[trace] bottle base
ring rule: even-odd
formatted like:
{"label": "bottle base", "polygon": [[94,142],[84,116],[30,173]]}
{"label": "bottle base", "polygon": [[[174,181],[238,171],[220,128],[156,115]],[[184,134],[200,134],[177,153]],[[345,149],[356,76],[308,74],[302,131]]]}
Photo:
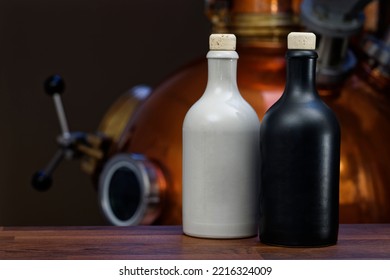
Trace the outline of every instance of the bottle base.
{"label": "bottle base", "polygon": [[264,227],[259,227],[259,241],[265,244],[274,246],[291,247],[325,247],[329,246],[336,245],[338,240],[338,225],[331,226],[315,227],[306,225],[306,227],[301,227],[277,229],[269,230],[271,229],[264,230]]}
{"label": "bottle base", "polygon": [[337,239],[336,241],[322,242],[318,243],[312,242],[305,243],[301,242],[276,242],[272,241],[264,240],[260,238],[259,241],[264,244],[267,245],[279,247],[299,248],[314,248],[327,247],[337,245]]}
{"label": "bottle base", "polygon": [[191,224],[193,225],[183,225],[183,233],[188,236],[199,238],[212,239],[235,239],[248,238],[253,237],[257,235],[256,224],[244,225],[217,225],[199,224],[195,224],[197,225]]}

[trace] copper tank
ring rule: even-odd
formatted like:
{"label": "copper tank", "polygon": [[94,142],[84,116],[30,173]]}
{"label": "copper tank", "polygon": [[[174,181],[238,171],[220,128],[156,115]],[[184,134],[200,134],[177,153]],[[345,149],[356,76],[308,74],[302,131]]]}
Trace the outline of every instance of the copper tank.
{"label": "copper tank", "polygon": [[[122,225],[143,223],[172,224],[181,224],[182,144],[182,125],[185,114],[190,107],[202,94],[206,86],[207,78],[207,60],[203,57],[174,74],[170,78],[160,84],[146,100],[141,100],[132,95],[123,96],[110,110],[104,118],[99,130],[112,139],[112,144],[107,153],[108,163],[102,162],[92,159],[83,162],[84,169],[97,178],[102,207],[111,223]],[[363,58],[355,74],[349,77],[342,88],[329,89],[323,92],[323,98],[336,113],[342,126],[340,197],[340,223],[376,222],[390,222],[390,173],[388,169],[390,162],[390,108],[388,93],[389,81],[385,74],[373,66],[366,63],[367,59]],[[207,1],[207,12],[216,33],[230,32],[236,34],[238,41],[237,50],[240,56],[238,64],[238,85],[243,96],[253,107],[261,120],[266,110],[280,97],[284,88],[285,80],[285,38],[289,32],[301,29],[297,17],[300,1],[262,0],[218,1]],[[105,179],[108,175],[112,178],[120,168],[130,170],[128,177],[130,181],[120,190],[111,192],[106,190],[115,185]],[[131,182],[136,182],[136,192],[126,191],[123,188],[132,188]],[[133,209],[121,214],[126,207],[128,198]],[[372,85],[379,85],[378,79],[382,82],[379,88]],[[115,212],[108,208],[116,208]]]}

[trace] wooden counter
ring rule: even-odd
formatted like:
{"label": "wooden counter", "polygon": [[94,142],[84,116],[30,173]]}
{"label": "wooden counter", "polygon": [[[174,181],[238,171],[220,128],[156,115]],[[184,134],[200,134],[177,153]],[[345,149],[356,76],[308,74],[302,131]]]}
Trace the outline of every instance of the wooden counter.
{"label": "wooden counter", "polygon": [[355,225],[340,225],[338,245],[320,248],[289,248],[269,246],[259,243],[256,237],[246,239],[230,240],[215,240],[194,238],[183,235],[181,226],[149,226],[125,227],[0,227],[0,259],[130,259],[390,259],[390,224],[359,224]]}

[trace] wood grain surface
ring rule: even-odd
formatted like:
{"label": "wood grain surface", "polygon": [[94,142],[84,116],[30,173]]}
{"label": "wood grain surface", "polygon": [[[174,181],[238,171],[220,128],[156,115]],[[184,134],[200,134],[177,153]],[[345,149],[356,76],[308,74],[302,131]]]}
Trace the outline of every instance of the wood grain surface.
{"label": "wood grain surface", "polygon": [[291,248],[270,246],[260,243],[257,237],[233,240],[217,240],[193,238],[182,234],[182,228],[178,226],[148,226],[124,227],[0,227],[0,259],[38,259],[42,260],[63,259],[92,259],[183,259],[319,259],[390,259],[390,224],[358,224],[354,225],[340,225],[338,245],[319,248]]}

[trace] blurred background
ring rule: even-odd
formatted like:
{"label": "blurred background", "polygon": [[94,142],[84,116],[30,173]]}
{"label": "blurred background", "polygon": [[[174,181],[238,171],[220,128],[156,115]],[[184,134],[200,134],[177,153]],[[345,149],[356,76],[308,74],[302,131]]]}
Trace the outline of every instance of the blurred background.
{"label": "blurred background", "polygon": [[43,91],[43,82],[48,76],[56,73],[62,75],[67,86],[62,98],[71,130],[91,132],[95,131],[108,108],[118,97],[133,86],[141,83],[155,86],[172,72],[197,57],[204,56],[208,49],[208,38],[210,31],[210,24],[204,13],[204,2],[200,0],[173,0],[165,1],[147,0],[139,1],[117,0],[0,0],[0,125],[1,129],[0,146],[0,225],[97,225],[106,223],[98,209],[97,195],[90,178],[80,170],[80,161],[63,161],[53,176],[53,186],[48,192],[38,192],[30,186],[31,175],[46,165],[57,148],[56,138],[60,130],[52,99]]}
{"label": "blurred background", "polygon": [[[285,70],[285,38],[289,31],[307,30],[315,32],[318,40],[318,59],[317,86],[323,99],[336,113],[341,124],[342,134],[340,172],[340,218],[341,223],[390,222],[390,100],[388,94],[390,90],[390,5],[388,0],[304,0],[306,6],[301,6],[301,0],[149,0],[139,1],[117,0],[0,0],[0,126],[0,225],[10,226],[27,225],[126,225],[142,223],[181,224],[181,126],[185,113],[204,91],[207,78],[206,54],[208,50],[208,38],[211,32],[230,32],[236,34],[240,58],[238,66],[238,83],[241,93],[255,109],[261,119],[265,112],[280,96],[284,88]],[[63,161],[53,174],[53,184],[47,192],[40,192],[31,188],[31,175],[46,166],[58,148],[57,138],[61,132],[53,101],[44,91],[43,82],[52,74],[60,74],[67,84],[62,99],[70,130],[92,133],[99,129],[108,139],[100,136],[88,138],[80,153],[87,155],[81,160]],[[152,94],[147,99],[128,91],[141,83],[153,88]],[[97,185],[99,178],[103,178],[104,184]]]}

